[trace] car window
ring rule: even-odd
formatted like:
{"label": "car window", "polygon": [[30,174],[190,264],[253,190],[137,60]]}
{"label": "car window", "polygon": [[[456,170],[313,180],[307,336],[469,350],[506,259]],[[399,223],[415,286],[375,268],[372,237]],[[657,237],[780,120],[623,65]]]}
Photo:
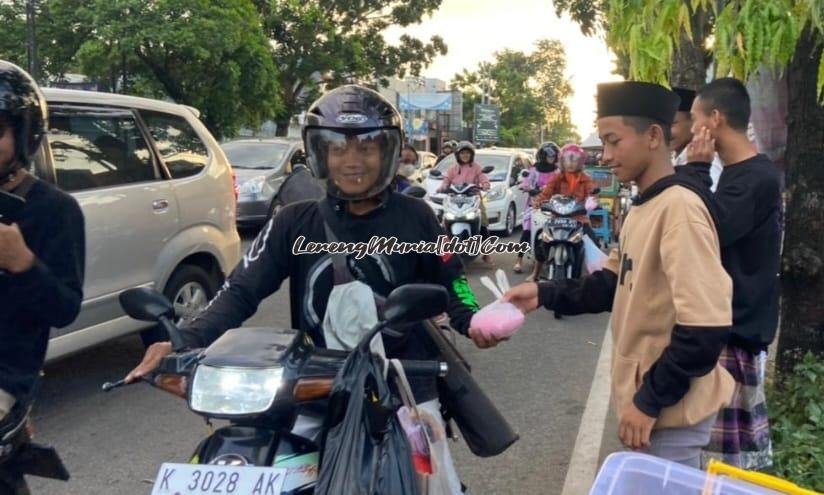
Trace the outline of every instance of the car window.
{"label": "car window", "polygon": [[520,158],[516,158],[513,165],[510,175],[510,184],[517,184],[520,180],[520,174],[525,168],[523,160]]}
{"label": "car window", "polygon": [[239,141],[222,144],[222,148],[233,168],[244,169],[281,169],[287,161],[286,156],[291,146],[290,144],[284,143]]}
{"label": "car window", "polygon": [[81,109],[55,106],[50,109],[48,141],[53,155],[56,184],[65,191],[77,191],[105,187],[109,187],[154,180],[158,178],[148,145],[141,132],[133,115],[127,112],[85,111]]}
{"label": "car window", "polygon": [[158,112],[141,110],[140,113],[172,177],[176,179],[192,176],[197,174],[203,170],[208,162],[208,150],[206,146],[185,118],[175,115]]}

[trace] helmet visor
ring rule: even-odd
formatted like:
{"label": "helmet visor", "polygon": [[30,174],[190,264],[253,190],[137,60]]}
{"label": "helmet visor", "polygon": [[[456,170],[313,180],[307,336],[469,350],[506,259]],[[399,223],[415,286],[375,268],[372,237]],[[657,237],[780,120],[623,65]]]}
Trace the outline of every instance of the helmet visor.
{"label": "helmet visor", "polygon": [[585,157],[578,152],[574,151],[566,151],[561,154],[561,158],[560,158],[562,166],[567,170],[571,169],[575,170],[579,170],[583,168],[584,162]]}
{"label": "helmet visor", "polygon": [[334,196],[346,200],[357,200],[369,198],[378,194],[390,185],[398,170],[401,144],[401,135],[399,130],[395,128],[364,130],[356,133],[324,128],[310,128],[306,130],[305,143],[308,161],[316,176],[327,180],[327,191]]}

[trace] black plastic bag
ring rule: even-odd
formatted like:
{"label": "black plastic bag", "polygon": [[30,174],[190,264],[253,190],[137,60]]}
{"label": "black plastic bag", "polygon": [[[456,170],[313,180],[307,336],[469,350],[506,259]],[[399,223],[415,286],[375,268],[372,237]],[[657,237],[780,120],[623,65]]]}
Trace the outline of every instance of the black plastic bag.
{"label": "black plastic bag", "polygon": [[382,360],[367,351],[356,349],[350,354],[336,378],[330,397],[321,456],[319,478],[315,491],[315,495],[417,495],[417,490],[411,449],[396,414],[400,404],[392,395],[382,372]]}

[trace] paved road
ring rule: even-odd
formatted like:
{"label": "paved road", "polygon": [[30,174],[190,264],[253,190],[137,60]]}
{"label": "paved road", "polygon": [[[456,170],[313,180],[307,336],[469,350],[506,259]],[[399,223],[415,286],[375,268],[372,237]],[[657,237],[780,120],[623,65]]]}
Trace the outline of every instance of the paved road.
{"label": "paved road", "polygon": [[[42,396],[34,416],[40,440],[56,445],[74,478],[67,484],[31,478],[34,493],[46,495],[124,495],[148,493],[161,462],[184,462],[207,430],[201,418],[191,413],[184,402],[142,384],[107,394],[99,392],[101,383],[122,377],[143,355],[138,337],[125,337],[48,366]],[[468,341],[459,343],[472,363],[477,378],[522,437],[519,442],[501,456],[489,459],[474,458],[463,443],[451,444],[460,474],[475,494],[558,494],[561,490],[606,326],[606,316],[585,316],[558,321],[542,310],[531,317],[516,338],[492,350],[478,350]],[[270,325],[288,322],[287,287],[263,302],[260,312],[248,323]],[[492,295],[479,283],[479,276],[505,268],[514,284],[518,276],[511,273],[514,257],[498,256],[492,268],[474,262],[468,269],[470,281],[482,303],[491,301]]]}

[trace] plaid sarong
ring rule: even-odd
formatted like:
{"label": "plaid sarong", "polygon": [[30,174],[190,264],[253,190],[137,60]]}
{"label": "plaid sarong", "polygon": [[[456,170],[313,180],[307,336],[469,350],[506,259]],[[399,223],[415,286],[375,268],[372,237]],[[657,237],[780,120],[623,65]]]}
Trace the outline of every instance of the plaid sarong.
{"label": "plaid sarong", "polygon": [[764,385],[764,376],[765,354],[753,354],[740,348],[726,346],[719,359],[720,364],[731,373],[736,382],[736,389],[729,407],[720,411],[712,431],[710,442],[702,453],[702,464],[706,467],[710,459],[717,459],[727,464],[749,470],[761,470],[772,466],[772,450]]}

